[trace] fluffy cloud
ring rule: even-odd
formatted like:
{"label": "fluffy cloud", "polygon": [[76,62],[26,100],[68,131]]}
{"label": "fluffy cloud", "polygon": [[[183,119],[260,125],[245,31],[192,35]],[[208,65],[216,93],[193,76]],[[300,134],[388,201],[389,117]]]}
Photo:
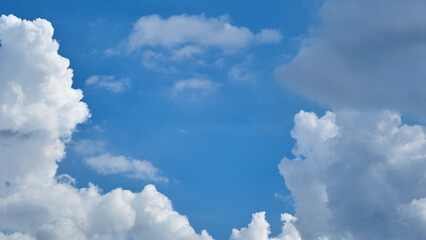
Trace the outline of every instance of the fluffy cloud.
{"label": "fluffy cloud", "polygon": [[129,37],[128,44],[130,49],[136,49],[145,46],[161,46],[170,48],[177,47],[184,45],[193,45],[205,47],[215,47],[228,50],[246,47],[251,44],[260,43],[270,43],[279,42],[282,37],[280,31],[273,29],[262,29],[260,33],[254,34],[247,28],[234,26],[229,23],[229,18],[225,16],[217,18],[207,18],[202,15],[175,15],[168,18],[164,19],[157,15],[151,15],[140,18],[133,26],[133,31]]}
{"label": "fluffy cloud", "polygon": [[155,167],[152,163],[146,160],[141,160],[133,159],[122,156],[113,156],[109,154],[104,154],[97,156],[93,157],[85,158],[85,162],[93,169],[100,173],[105,174],[123,174],[128,177],[132,178],[162,182],[168,182],[167,178],[160,175],[159,169]]}
{"label": "fluffy cloud", "polygon": [[295,224],[303,239],[400,239],[423,239],[426,234],[426,192],[424,188],[426,184],[426,133],[423,126],[414,125],[410,126],[402,124],[399,114],[389,111],[367,112],[344,111],[336,113],[327,112],[321,119],[313,113],[301,112],[295,116],[295,126],[291,133],[296,140],[296,144],[293,150],[294,159],[283,158],[279,168],[294,198],[298,220]]}
{"label": "fluffy cloud", "polygon": [[323,103],[338,107],[352,107],[362,109],[379,109],[383,108],[394,109],[405,112],[425,114],[424,105],[426,101],[426,80],[426,67],[426,24],[426,14],[426,2],[422,0],[405,1],[401,0],[327,0],[323,5],[319,14],[320,24],[312,28],[307,39],[305,39],[300,50],[291,62],[280,67],[277,71],[278,77],[287,85]]}
{"label": "fluffy cloud", "polygon": [[32,22],[19,19],[13,16],[0,16],[0,37],[1,41],[0,54],[0,150],[1,154],[0,181],[0,192],[6,185],[14,185],[27,180],[38,179],[47,181],[55,175],[57,166],[56,162],[62,159],[64,152],[64,142],[69,138],[76,124],[83,122],[89,114],[86,104],[80,101],[83,96],[81,91],[71,88],[73,75],[72,70],[68,68],[69,61],[57,54],[59,46],[57,42],[52,39],[53,29],[50,23],[44,20],[38,19]]}
{"label": "fluffy cloud", "polygon": [[205,230],[200,234],[195,233],[187,218],[174,211],[170,200],[158,192],[153,185],[147,185],[141,193],[134,193],[119,188],[103,195],[96,186],[91,185],[87,188],[78,189],[72,186],[73,179],[68,176],[56,176],[57,162],[64,157],[64,143],[68,141],[76,125],[84,121],[90,115],[87,106],[81,100],[83,92],[72,88],[72,72],[69,68],[69,61],[58,54],[58,43],[52,39],[53,29],[50,23],[45,20],[25,21],[11,15],[0,17],[0,112],[0,210],[0,233],[0,239],[33,240],[74,240],[143,239],[212,240]]}
{"label": "fluffy cloud", "polygon": [[252,215],[252,220],[250,224],[249,224],[247,228],[243,228],[239,230],[235,229],[232,230],[232,234],[229,240],[301,240],[300,236],[293,224],[296,220],[296,218],[288,214],[282,214],[281,219],[284,223],[282,229],[282,233],[276,238],[268,238],[271,232],[269,223],[265,220],[265,212],[259,212],[261,213],[256,213]]}
{"label": "fluffy cloud", "polygon": [[130,86],[131,81],[130,78],[116,79],[115,76],[95,75],[91,75],[85,82],[86,85],[96,86],[110,91],[116,93],[122,92],[123,91]]}

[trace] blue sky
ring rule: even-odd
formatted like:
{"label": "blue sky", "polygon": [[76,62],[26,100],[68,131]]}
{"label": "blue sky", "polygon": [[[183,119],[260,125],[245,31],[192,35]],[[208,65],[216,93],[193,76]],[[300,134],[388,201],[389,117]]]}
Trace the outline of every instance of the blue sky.
{"label": "blue sky", "polygon": [[[28,3],[10,2],[2,5],[2,14],[12,14],[27,19],[44,18],[49,20],[55,29],[54,37],[60,44],[60,54],[70,59],[71,67],[74,71],[74,87],[82,89],[92,116],[88,122],[79,126],[73,141],[85,139],[105,142],[108,151],[115,154],[150,160],[171,182],[156,184],[157,188],[172,200],[177,211],[186,214],[197,231],[208,227],[210,233],[218,239],[227,239],[232,228],[246,225],[254,211],[267,211],[274,233],[280,230],[279,213],[295,211],[290,198],[284,200],[273,195],[290,196],[276,167],[283,156],[290,155],[294,140],[290,136],[294,115],[301,109],[324,111],[319,105],[286,89],[273,77],[274,69],[293,55],[313,18],[312,6],[302,1],[274,1],[262,3],[257,1],[240,2],[234,1],[213,2],[209,1],[120,1],[108,3],[101,1],[81,1],[67,2],[45,1],[29,7]],[[217,49],[210,50],[199,59],[213,61],[219,58],[225,58],[228,66],[224,69],[213,67],[199,67],[190,62],[178,63],[176,72],[170,73],[144,67],[138,53],[107,57],[104,52],[107,48],[115,48],[130,35],[133,25],[141,16],[157,14],[164,18],[180,14],[197,15],[203,14],[209,19],[228,14],[234,26],[243,26],[256,33],[263,28],[275,28],[282,32],[283,40],[277,43],[248,47],[234,54],[216,54]],[[67,173],[76,178],[80,187],[85,187],[91,181],[106,191],[119,187],[139,192],[150,181],[131,179],[118,175],[103,175],[88,169],[82,160],[83,156],[74,152],[70,146],[65,159],[60,165],[58,173]],[[171,97],[167,91],[175,80],[197,78],[199,75],[221,84],[220,88],[211,95],[188,101]],[[85,85],[85,80],[93,75],[112,75],[118,78],[131,78],[131,86],[119,93]],[[253,80],[236,81],[228,78],[229,67],[247,64],[247,74],[253,74]],[[101,127],[102,131],[93,130],[95,126]]]}
{"label": "blue sky", "polygon": [[[147,193],[155,204],[162,204],[162,198],[147,185],[152,184],[174,204],[172,210],[188,217],[190,225],[198,235],[205,228],[215,240],[270,239],[266,229],[261,238],[256,229],[266,228],[261,212],[265,211],[274,240],[333,239],[418,239],[425,236],[423,217],[413,213],[426,209],[426,192],[414,186],[426,184],[422,174],[426,153],[424,127],[424,85],[425,41],[422,9],[426,10],[426,4],[420,0],[405,3],[399,0],[385,1],[348,0],[216,1],[79,1],[8,1],[1,4],[1,13],[29,20],[46,19],[54,28],[53,38],[60,44],[57,51],[44,23],[23,23],[27,28],[14,28],[6,19],[0,20],[0,38],[6,50],[0,53],[0,88],[9,89],[7,84],[17,82],[20,87],[0,92],[2,99],[15,99],[21,105],[20,90],[29,107],[17,110],[5,100],[0,125],[0,147],[10,159],[31,159],[17,153],[28,148],[28,156],[45,156],[37,164],[18,161],[17,173],[4,171],[5,190],[0,186],[0,212],[8,216],[0,225],[0,240],[7,234],[24,234],[39,240],[54,239],[58,231],[69,224],[66,212],[42,226],[19,226],[31,218],[15,219],[13,200],[8,206],[1,198],[10,195],[14,186],[38,188],[37,184],[22,182],[23,176],[48,176],[49,188],[47,196],[62,193],[87,205],[114,194],[128,196],[116,188],[128,189],[138,197]],[[141,236],[163,240],[155,231],[137,235],[137,224],[111,237],[115,239],[136,239]],[[104,223],[82,226],[80,216],[71,216],[86,239],[98,239],[98,227]],[[56,59],[57,54],[68,59],[73,73],[72,88],[82,90],[84,96],[81,100],[67,87],[66,63]],[[17,45],[32,41],[32,36],[40,37],[40,46],[47,46],[46,54],[34,45]],[[96,191],[91,182],[103,190],[87,201],[85,191]],[[23,165],[35,165],[42,169],[46,161],[45,171],[20,169]],[[58,86],[45,79],[62,79],[65,85]],[[65,150],[56,150],[54,140],[65,146]],[[47,146],[43,153],[29,146]],[[98,210],[90,210],[87,218],[96,217]],[[183,239],[202,239],[197,235],[185,235]],[[38,204],[44,209],[50,198]],[[56,60],[43,59],[50,53]],[[39,135],[36,139],[14,141]],[[57,156],[42,154],[58,151]],[[18,200],[24,192],[16,190]],[[87,103],[90,116],[81,102]],[[170,211],[170,207],[166,204],[160,208]],[[48,90],[38,90],[47,86],[55,86]],[[4,159],[5,169],[12,169]],[[60,108],[55,103],[68,103]],[[164,228],[164,233],[177,234]],[[72,232],[69,239],[78,239]]]}

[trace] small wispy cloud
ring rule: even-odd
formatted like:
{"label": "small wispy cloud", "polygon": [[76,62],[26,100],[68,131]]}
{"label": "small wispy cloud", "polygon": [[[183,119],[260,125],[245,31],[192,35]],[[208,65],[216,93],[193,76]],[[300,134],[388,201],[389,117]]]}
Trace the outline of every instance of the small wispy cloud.
{"label": "small wispy cloud", "polygon": [[126,88],[130,87],[131,79],[129,78],[124,78],[118,79],[117,80],[115,76],[107,75],[93,75],[86,79],[85,84],[105,89],[112,92],[117,93],[124,91]]}
{"label": "small wispy cloud", "polygon": [[83,140],[75,141],[72,144],[72,150],[82,155],[88,156],[90,155],[99,154],[103,152],[105,152],[105,142],[101,141],[88,140],[84,139]]}
{"label": "small wispy cloud", "polygon": [[171,55],[170,60],[177,61],[179,61],[187,59],[191,59],[193,56],[194,55],[201,54],[205,51],[202,48],[194,46],[189,45],[178,49],[174,50]]}
{"label": "small wispy cloud", "polygon": [[167,178],[160,175],[160,170],[153,165],[150,161],[144,160],[139,160],[128,157],[122,156],[114,156],[108,153],[94,157],[85,158],[84,162],[94,170],[102,174],[122,174],[127,177],[132,178],[145,180],[149,180],[157,182],[168,182]]}
{"label": "small wispy cloud", "polygon": [[77,153],[81,154],[84,158],[84,162],[92,169],[99,173],[106,175],[113,174],[120,174],[126,177],[157,182],[169,182],[168,178],[161,175],[161,171],[148,160],[138,160],[131,157],[118,155],[118,156],[112,154],[107,151],[105,145],[106,145],[104,141],[88,140],[84,139],[84,140],[75,141],[72,145],[72,150]]}
{"label": "small wispy cloud", "polygon": [[254,82],[256,78],[256,76],[252,73],[251,73],[247,67],[240,65],[239,66],[235,66],[231,68],[231,69],[228,73],[228,77],[233,80],[239,82]]}
{"label": "small wispy cloud", "polygon": [[180,96],[185,98],[189,100],[197,100],[203,97],[205,97],[214,93],[220,86],[220,84],[207,79],[202,79],[195,78],[191,79],[187,79],[178,81],[174,84],[173,89],[173,96],[176,97]]}

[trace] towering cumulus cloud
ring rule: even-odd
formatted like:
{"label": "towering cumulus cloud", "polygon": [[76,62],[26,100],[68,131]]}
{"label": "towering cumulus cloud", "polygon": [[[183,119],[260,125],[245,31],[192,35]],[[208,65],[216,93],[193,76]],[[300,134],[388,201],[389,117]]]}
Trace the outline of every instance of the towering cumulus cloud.
{"label": "towering cumulus cloud", "polygon": [[298,141],[293,149],[294,159],[283,158],[279,168],[294,199],[298,221],[295,225],[303,239],[327,239],[331,240],[352,239],[360,240],[367,239],[426,239],[426,134],[424,126],[403,124],[399,112],[425,117],[426,67],[426,24],[426,2],[419,0],[406,1],[398,0],[326,0],[319,13],[320,24],[313,27],[293,60],[278,69],[277,74],[285,84],[333,108],[335,112],[328,112],[322,117],[301,111],[295,118],[295,125],[291,135]]}
{"label": "towering cumulus cloud", "polygon": [[50,23],[45,20],[26,21],[10,15],[0,17],[0,153],[0,233],[0,240],[54,240],[119,239],[194,240],[212,240],[206,231],[196,234],[186,218],[173,210],[170,200],[158,192],[153,185],[146,186],[142,192],[138,193],[117,189],[103,195],[96,186],[91,185],[87,188],[78,189],[67,183],[73,180],[68,176],[55,177],[58,162],[64,157],[64,144],[70,137],[76,125],[84,121],[90,115],[85,103],[81,102],[83,92],[72,88],[72,71],[69,67],[69,61],[58,54],[58,43],[52,39],[53,29]]}

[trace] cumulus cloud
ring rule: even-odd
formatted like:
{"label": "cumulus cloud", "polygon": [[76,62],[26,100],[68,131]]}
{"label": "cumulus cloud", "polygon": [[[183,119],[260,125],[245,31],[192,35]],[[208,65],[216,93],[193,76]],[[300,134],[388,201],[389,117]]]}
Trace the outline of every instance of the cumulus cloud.
{"label": "cumulus cloud", "polygon": [[298,221],[294,223],[303,239],[353,240],[364,239],[423,239],[426,235],[425,226],[426,192],[424,188],[426,181],[426,134],[424,126],[403,124],[399,112],[424,114],[425,92],[426,34],[425,15],[426,5],[424,1],[345,0],[341,1],[326,0],[321,9],[319,15],[320,24],[313,27],[293,60],[277,69],[277,74],[285,84],[336,109],[336,113],[328,112],[320,118],[314,113],[301,112],[295,116],[295,125],[291,135],[297,140],[293,151],[294,159],[284,158],[279,166],[280,173],[284,176],[286,184],[293,195]]}
{"label": "cumulus cloud", "polygon": [[0,239],[39,240],[101,240],[140,239],[213,240],[205,230],[198,235],[190,225],[188,219],[174,210],[169,199],[157,191],[153,185],[147,185],[139,194],[117,188],[104,195],[93,183],[86,188],[77,189],[73,185],[70,176],[56,176],[57,162],[64,157],[64,145],[69,139],[76,126],[90,116],[87,106],[82,101],[82,92],[72,88],[72,72],[69,68],[69,61],[58,54],[58,43],[52,39],[53,29],[48,21],[40,19],[29,22],[11,15],[0,17],[0,107],[0,153],[0,233]]}
{"label": "cumulus cloud", "polygon": [[282,233],[278,237],[274,238],[270,238],[269,235],[271,234],[270,227],[269,223],[265,220],[265,212],[260,212],[252,215],[252,220],[250,224],[249,224],[247,228],[243,228],[239,230],[233,228],[230,240],[301,240],[300,236],[293,224],[297,219],[289,214],[282,214],[281,219],[284,223],[282,229]]}
{"label": "cumulus cloud", "polygon": [[112,92],[117,93],[124,91],[125,89],[129,87],[131,82],[130,78],[126,78],[118,79],[114,76],[97,75],[93,75],[86,79],[85,84],[88,85],[103,88]]}
{"label": "cumulus cloud", "polygon": [[426,234],[425,228],[426,210],[426,192],[423,188],[426,184],[426,133],[423,126],[402,124],[399,114],[389,111],[371,112],[341,111],[336,113],[328,112],[320,118],[315,114],[302,111],[295,116],[295,126],[291,133],[296,140],[296,144],[293,150],[294,159],[284,158],[279,166],[279,170],[284,177],[287,186],[291,191],[295,202],[297,222],[295,224],[303,239],[378,239],[423,239]]}
{"label": "cumulus cloud", "polygon": [[85,158],[85,163],[89,165],[93,169],[98,172],[104,174],[122,174],[128,177],[138,179],[155,181],[160,182],[168,182],[167,178],[160,175],[159,169],[154,166],[150,161],[144,160],[139,160],[126,157],[122,156],[115,156],[108,154],[104,154],[97,156],[93,157]]}
{"label": "cumulus cloud", "polygon": [[282,37],[280,31],[273,29],[262,29],[259,34],[251,32],[248,28],[233,26],[229,21],[229,17],[225,16],[217,18],[207,18],[203,15],[175,15],[168,18],[164,19],[157,15],[143,16],[133,25],[133,32],[129,35],[128,45],[130,49],[135,49],[146,46],[161,46],[169,48],[177,47],[185,45],[193,45],[205,47],[215,47],[228,50],[246,47],[251,44],[262,43],[270,43],[279,42]]}
{"label": "cumulus cloud", "polygon": [[324,2],[319,14],[320,24],[312,27],[308,37],[304,41],[299,51],[291,62],[280,67],[276,72],[279,79],[283,81],[286,85],[324,103],[337,107],[350,107],[367,110],[387,108],[407,112],[422,114],[426,113],[423,107],[426,102],[426,80],[426,67],[426,24],[426,14],[426,2],[421,0],[404,1],[400,0],[329,0]]}
{"label": "cumulus cloud", "polygon": [[1,41],[0,54],[0,122],[0,144],[1,159],[0,178],[0,189],[4,188],[4,183],[8,182],[11,185],[18,184],[28,178],[36,178],[41,180],[54,177],[57,167],[56,162],[62,159],[64,152],[64,142],[68,139],[73,131],[75,125],[82,122],[90,115],[86,104],[80,101],[83,96],[82,91],[71,88],[73,72],[69,68],[69,61],[57,54],[59,44],[52,39],[53,29],[50,23],[44,20],[38,19],[32,22],[19,19],[13,16],[2,16],[0,18],[0,37]]}

